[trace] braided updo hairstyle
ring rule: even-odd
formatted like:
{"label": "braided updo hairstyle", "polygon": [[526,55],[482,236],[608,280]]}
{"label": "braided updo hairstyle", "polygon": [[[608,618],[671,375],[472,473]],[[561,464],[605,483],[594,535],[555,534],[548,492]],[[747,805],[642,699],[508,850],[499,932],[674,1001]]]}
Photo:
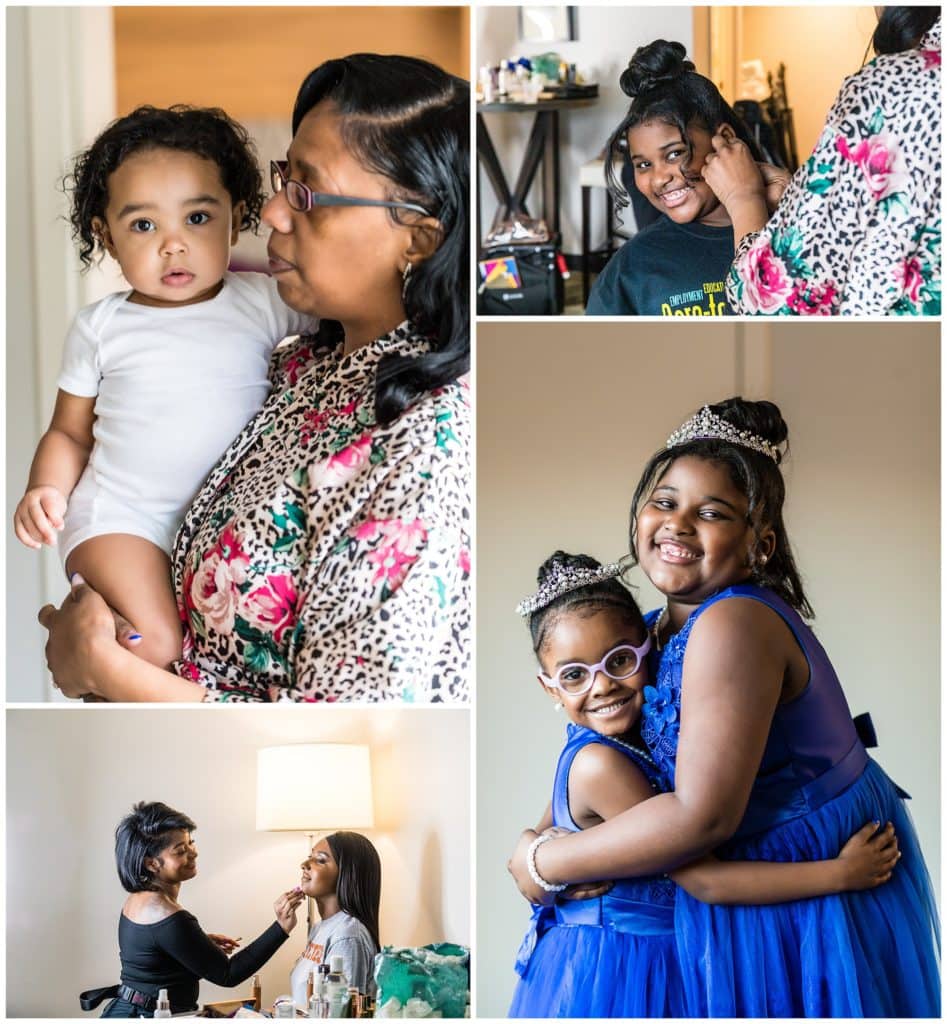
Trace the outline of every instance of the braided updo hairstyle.
{"label": "braided updo hairstyle", "polygon": [[[637,125],[652,121],[659,121],[678,128],[689,152],[682,169],[687,179],[696,180],[700,177],[699,170],[688,169],[693,150],[688,130],[695,125],[711,133],[721,124],[727,124],[748,147],[756,160],[762,160],[762,153],[743,122],[722,96],[712,81],[696,72],[694,63],[687,59],[685,46],[678,42],[659,39],[636,50],[620,79],[621,90],[632,99],[628,113],[609,138],[608,153],[626,145],[626,134]],[[606,163],[606,176],[609,189],[619,207],[628,205],[628,197],[609,159]]]}
{"label": "braided updo hairstyle", "polygon": [[[733,483],[747,498],[749,523],[759,541],[765,528],[771,528],[775,535],[775,550],[767,562],[753,561],[749,582],[771,589],[804,616],[811,619],[815,616],[803,589],[783,519],[785,485],[779,466],[783,455],[778,452],[776,461],[767,455],[722,439],[694,439],[671,448],[663,448],[652,456],[641,475],[632,500],[630,523],[630,548],[637,559],[636,539],[638,510],[674,460],[687,455],[719,463],[726,467]],[[709,406],[711,411],[742,431],[747,431],[775,445],[788,447],[788,428],[777,405],[767,401],[747,401],[738,396]]]}
{"label": "braided updo hairstyle", "polygon": [[[576,612],[584,616],[590,616],[604,609],[615,609],[625,616],[629,624],[646,631],[641,612],[633,596],[617,576],[568,591],[532,613],[528,621],[534,652],[538,655],[544,644],[549,631],[563,614]],[[590,556],[583,554],[571,554],[557,549],[540,567],[537,573],[537,582],[540,587],[559,572],[577,569],[599,569],[602,563]]]}
{"label": "braided updo hairstyle", "polygon": [[142,802],[134,805],[131,812],[121,819],[115,833],[115,852],[117,869],[122,886],[129,892],[157,891],[154,875],[145,865],[146,860],[157,857],[171,845],[171,834],[177,831],[194,832],[197,826],[188,816],[160,802]]}

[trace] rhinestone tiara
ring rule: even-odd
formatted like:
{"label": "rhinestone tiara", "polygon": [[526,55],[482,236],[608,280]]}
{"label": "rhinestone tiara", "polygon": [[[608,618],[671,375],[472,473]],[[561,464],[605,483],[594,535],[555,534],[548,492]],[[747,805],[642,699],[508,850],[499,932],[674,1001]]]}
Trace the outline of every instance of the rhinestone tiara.
{"label": "rhinestone tiara", "polygon": [[779,463],[781,453],[778,446],[746,430],[741,430],[712,411],[707,405],[700,410],[667,438],[665,447],[669,449],[698,439],[718,439],[759,452]]}
{"label": "rhinestone tiara", "polygon": [[620,576],[623,570],[620,562],[613,562],[594,569],[583,567],[561,567],[557,562],[545,581],[536,592],[522,600],[516,607],[516,612],[523,617],[527,617],[536,611],[548,605],[564,594],[574,590]]}

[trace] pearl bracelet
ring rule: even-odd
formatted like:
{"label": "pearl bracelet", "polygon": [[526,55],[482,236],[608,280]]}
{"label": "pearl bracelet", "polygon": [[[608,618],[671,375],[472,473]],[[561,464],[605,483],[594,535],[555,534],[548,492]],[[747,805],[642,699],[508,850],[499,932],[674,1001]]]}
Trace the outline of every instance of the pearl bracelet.
{"label": "pearl bracelet", "polygon": [[529,846],[527,854],[527,868],[532,881],[545,891],[551,893],[564,891],[568,884],[554,884],[547,881],[539,874],[535,861],[537,848],[547,841],[556,837],[548,834],[541,834]]}

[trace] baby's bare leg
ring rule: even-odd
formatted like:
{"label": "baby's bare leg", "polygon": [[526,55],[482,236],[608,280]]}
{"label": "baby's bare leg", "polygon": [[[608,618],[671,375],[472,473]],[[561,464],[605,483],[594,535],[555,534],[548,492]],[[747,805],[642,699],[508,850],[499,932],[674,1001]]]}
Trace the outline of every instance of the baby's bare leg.
{"label": "baby's bare leg", "polygon": [[85,541],[71,552],[67,561],[67,573],[76,572],[142,635],[142,641],[133,648],[135,654],[160,667],[166,667],[182,655],[182,629],[171,585],[170,561],[164,551],[145,539],[130,534],[107,534]]}

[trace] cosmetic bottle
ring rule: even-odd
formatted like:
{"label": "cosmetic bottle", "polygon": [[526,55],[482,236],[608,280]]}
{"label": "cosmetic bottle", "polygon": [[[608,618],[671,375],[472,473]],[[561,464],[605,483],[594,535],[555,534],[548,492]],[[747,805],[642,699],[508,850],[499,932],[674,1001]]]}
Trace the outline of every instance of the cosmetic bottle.
{"label": "cosmetic bottle", "polygon": [[308,1006],[313,996],[314,992],[316,973],[317,965],[314,964],[307,978],[306,991],[306,1006]]}
{"label": "cosmetic bottle", "polygon": [[251,996],[253,1004],[253,1008],[257,1013],[261,1012],[262,1004],[262,990],[260,974],[253,975],[251,990]]}
{"label": "cosmetic bottle", "polygon": [[326,981],[326,997],[329,1003],[329,1017],[343,1017],[348,1001],[348,979],[344,976],[343,966],[344,962],[342,956],[331,956],[330,961],[330,972]]}
{"label": "cosmetic bottle", "polygon": [[290,998],[277,1003],[274,1009],[275,1010],[274,1017],[281,1019],[294,1019],[296,1015],[295,1003]]}
{"label": "cosmetic bottle", "polygon": [[167,989],[160,989],[157,999],[157,1004],[153,1016],[155,1018],[168,1018],[172,1017]]}

